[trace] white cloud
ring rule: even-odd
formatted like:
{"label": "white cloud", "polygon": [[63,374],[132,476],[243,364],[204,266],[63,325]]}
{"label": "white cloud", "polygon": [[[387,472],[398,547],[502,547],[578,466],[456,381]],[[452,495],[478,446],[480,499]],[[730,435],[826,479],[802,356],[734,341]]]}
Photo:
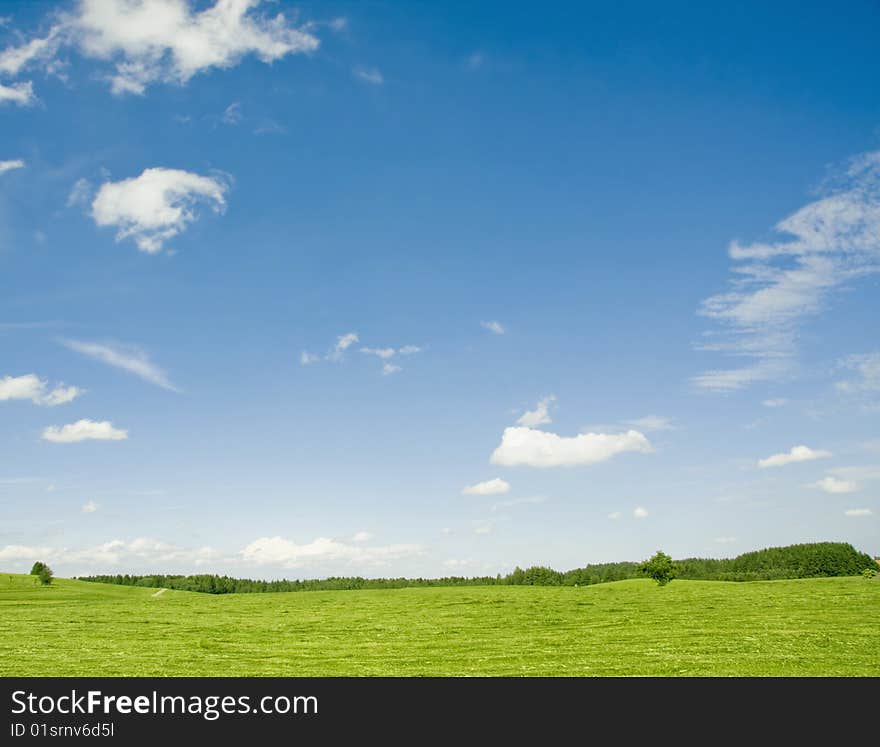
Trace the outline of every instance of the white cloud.
{"label": "white cloud", "polygon": [[478,521],[474,523],[473,533],[477,535],[487,535],[493,533],[495,528],[494,522],[490,521]]}
{"label": "white cloud", "polygon": [[444,567],[453,569],[466,567],[474,565],[475,561],[471,559],[448,559],[443,562]]}
{"label": "white cloud", "polygon": [[764,468],[784,466],[793,463],[808,461],[832,456],[830,452],[819,450],[815,450],[803,445],[791,447],[790,452],[784,453],[779,453],[758,461],[758,468]]}
{"label": "white cloud", "polygon": [[48,383],[34,374],[27,374],[19,377],[4,376],[0,381],[0,401],[11,400],[28,400],[38,405],[55,406],[67,403],[84,393],[83,390],[73,386],[66,387],[61,384],[50,390]]}
{"label": "white cloud", "polygon": [[338,361],[342,359],[346,350],[359,341],[359,335],[355,332],[350,332],[339,336],[333,350],[327,355],[327,360]]}
{"label": "white cloud", "polygon": [[139,347],[127,345],[123,346],[101,343],[72,340],[62,340],[62,344],[69,349],[89,357],[133,374],[162,388],[173,391],[178,391],[174,385],[170,382],[166,373],[152,362],[146,352]]}
{"label": "white cloud", "polygon": [[97,512],[100,506],[94,500],[90,500],[81,507],[81,512],[89,514]]}
{"label": "white cloud", "polygon": [[869,508],[855,508],[853,509],[848,509],[844,511],[844,514],[849,517],[864,517],[873,515],[873,511]]}
{"label": "white cloud", "polygon": [[858,484],[853,481],[843,480],[832,476],[828,476],[811,485],[818,488],[828,493],[835,494],[842,494],[856,492],[859,488]]}
{"label": "white cloud", "polygon": [[841,366],[855,372],[859,378],[837,382],[836,386],[840,392],[850,394],[868,392],[880,392],[880,352],[874,352],[869,354],[849,356],[840,362]]}
{"label": "white cloud", "polygon": [[11,85],[0,84],[0,105],[7,103],[11,103],[20,106],[30,106],[36,102],[36,98],[33,92],[33,88],[31,80]]}
{"label": "white cloud", "polygon": [[619,520],[622,516],[622,512],[618,511],[615,511],[608,514],[608,518],[611,520]]}
{"label": "white cloud", "polygon": [[762,401],[763,406],[770,408],[777,408],[786,406],[788,404],[789,400],[785,398],[776,398],[772,399],[766,399]]}
{"label": "white cloud", "polygon": [[381,72],[378,68],[369,68],[357,67],[352,71],[354,76],[361,81],[373,85],[380,85],[385,81]]}
{"label": "white cloud", "polygon": [[73,207],[88,204],[93,194],[93,186],[89,180],[84,178],[80,178],[74,184],[69,192],[66,204],[69,207]]}
{"label": "white cloud", "polygon": [[8,545],[0,550],[0,561],[27,561],[40,560],[53,563],[72,564],[104,567],[124,564],[129,567],[136,563],[172,563],[178,566],[182,563],[202,565],[219,557],[218,553],[208,546],[195,549],[181,548],[170,543],[150,538],[141,537],[128,542],[116,539],[93,546],[79,549],[39,546]]}
{"label": "white cloud", "polygon": [[632,420],[626,421],[627,424],[636,428],[641,431],[646,432],[665,431],[674,429],[672,422],[669,418],[655,415],[649,415],[644,417]]}
{"label": "white cloud", "polygon": [[633,517],[636,519],[643,519],[648,517],[649,513],[644,507],[636,507],[633,511]]}
{"label": "white cloud", "polygon": [[495,334],[499,335],[503,335],[506,331],[504,326],[500,322],[496,321],[481,321],[480,323],[482,327]]}
{"label": "white cloud", "polygon": [[20,159],[16,159],[12,160],[6,160],[0,161],[0,175],[8,171],[20,169],[25,167],[25,162]]}
{"label": "white cloud", "polygon": [[42,435],[43,440],[58,443],[73,443],[88,440],[127,440],[127,431],[114,428],[109,421],[102,421],[98,422],[87,419],[82,419],[72,424],[67,424],[62,427],[52,426],[45,428]]}
{"label": "white cloud", "polygon": [[506,466],[526,465],[536,467],[587,465],[604,461],[624,452],[650,453],[653,449],[647,438],[640,432],[633,430],[618,434],[588,433],[572,437],[563,437],[556,434],[524,427],[509,427],[504,430],[501,443],[491,455],[491,463]]}
{"label": "white cloud", "polygon": [[384,362],[382,368],[382,375],[390,375],[401,371],[402,367],[389,361],[397,354],[404,355],[411,355],[422,352],[422,348],[414,345],[407,345],[397,349],[390,347],[379,348],[367,347],[360,348],[361,353],[375,356]]}
{"label": "white cloud", "polygon": [[301,365],[306,366],[311,365],[320,361],[320,356],[317,355],[304,350],[301,352],[299,360]]}
{"label": "white cloud", "polygon": [[717,537],[713,540],[717,543],[722,544],[731,544],[737,542],[737,537],[731,536],[723,536],[721,537]]}
{"label": "white cloud", "polygon": [[786,237],[778,242],[743,245],[734,241],[729,248],[730,258],[737,263],[731,291],[705,299],[700,313],[717,321],[723,327],[719,341],[704,345],[703,349],[749,358],[754,362],[742,367],[708,371],[694,378],[695,386],[718,391],[740,389],[754,382],[781,378],[792,371],[799,329],[806,319],[821,312],[834,294],[856,279],[880,270],[880,151],[858,155],[835,183],[828,182],[823,197],[803,207],[776,225],[776,231]]}
{"label": "white cloud", "polygon": [[367,542],[373,539],[373,534],[369,532],[365,531],[359,531],[353,535],[352,540],[354,542],[360,543]]}
{"label": "white cloud", "polygon": [[539,400],[534,410],[527,411],[516,421],[518,425],[533,428],[539,425],[553,423],[549,413],[549,407],[556,399],[555,395],[550,395]]}
{"label": "white cloud", "polygon": [[509,492],[511,488],[510,484],[506,481],[500,478],[496,478],[477,483],[466,487],[461,491],[462,495],[476,495],[481,496],[490,495],[505,494]]}
{"label": "white cloud", "polygon": [[140,250],[152,254],[160,252],[165,242],[182,232],[197,218],[196,203],[207,203],[215,213],[222,213],[225,208],[225,196],[229,186],[217,178],[203,176],[182,170],[157,167],[144,170],[140,176],[102,184],[92,204],[91,216],[99,227],[113,226],[117,228],[116,241],[132,237]]}
{"label": "white cloud", "polygon": [[234,67],[244,57],[252,54],[267,64],[292,54],[313,52],[320,43],[307,29],[292,27],[282,13],[272,17],[254,12],[261,0],[221,0],[196,12],[188,0],[80,0],[73,12],[58,14],[56,23],[46,36],[0,52],[0,72],[16,75],[27,67],[42,63],[50,72],[58,65],[56,57],[60,47],[72,47],[88,58],[113,64],[114,72],[108,77],[113,93],[143,93],[147,86],[155,82],[185,84],[195,75],[211,70]]}
{"label": "white cloud", "polygon": [[223,123],[234,126],[239,124],[243,118],[240,102],[234,102],[226,107],[222,116],[221,119]]}
{"label": "white cloud", "polygon": [[397,351],[393,348],[377,348],[361,347],[360,352],[365,354],[374,355],[384,360],[393,357]]}
{"label": "white cloud", "polygon": [[423,549],[417,544],[401,544],[373,547],[346,544],[337,540],[320,537],[309,543],[300,545],[279,536],[259,538],[245,547],[239,554],[245,563],[261,566],[276,566],[288,568],[300,567],[318,562],[327,562],[340,561],[353,565],[382,565],[393,560],[414,556],[422,553]]}

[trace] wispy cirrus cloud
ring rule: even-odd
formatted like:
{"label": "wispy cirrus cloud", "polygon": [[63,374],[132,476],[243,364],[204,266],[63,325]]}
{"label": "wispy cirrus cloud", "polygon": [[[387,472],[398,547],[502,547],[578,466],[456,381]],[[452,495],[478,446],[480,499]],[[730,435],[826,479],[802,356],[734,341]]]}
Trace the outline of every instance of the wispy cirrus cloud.
{"label": "wispy cirrus cloud", "polygon": [[61,339],[60,343],[71,350],[114,367],[131,373],[146,381],[168,390],[179,392],[169,379],[165,371],[152,362],[146,351],[136,346],[84,341],[68,339]]}
{"label": "wispy cirrus cloud", "polygon": [[481,321],[480,324],[483,328],[492,333],[498,335],[502,335],[506,333],[506,329],[500,322],[493,320],[487,321]]}
{"label": "wispy cirrus cloud", "polygon": [[744,244],[734,241],[729,248],[729,256],[736,263],[731,291],[706,298],[699,313],[719,323],[721,329],[700,345],[701,349],[744,359],[749,363],[739,367],[708,370],[694,377],[693,382],[698,388],[717,391],[737,390],[758,382],[782,378],[793,371],[797,350],[798,331],[807,319],[826,308],[834,294],[856,279],[880,271],[880,150],[855,157],[839,176],[825,185],[824,196],[806,205],[777,224],[774,230],[785,237],[778,241]]}
{"label": "wispy cirrus cloud", "polygon": [[352,72],[355,78],[365,83],[372,85],[380,85],[384,83],[384,79],[383,75],[379,69],[374,67],[373,68],[355,67]]}

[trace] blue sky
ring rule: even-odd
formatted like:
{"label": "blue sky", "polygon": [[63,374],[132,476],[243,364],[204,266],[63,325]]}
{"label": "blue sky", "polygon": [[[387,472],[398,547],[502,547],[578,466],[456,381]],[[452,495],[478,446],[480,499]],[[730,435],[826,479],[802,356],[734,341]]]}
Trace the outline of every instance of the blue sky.
{"label": "blue sky", "polygon": [[730,9],[679,4],[383,3],[220,2],[86,0],[66,3],[0,2],[0,562],[11,571],[45,559],[62,574],[159,570],[259,576],[492,574],[535,563],[566,569],[589,562],[644,558],[660,547],[676,556],[721,556],[789,542],[840,540],[879,554],[880,476],[880,115],[877,5],[854,2],[843,15],[822,4],[748,3]]}

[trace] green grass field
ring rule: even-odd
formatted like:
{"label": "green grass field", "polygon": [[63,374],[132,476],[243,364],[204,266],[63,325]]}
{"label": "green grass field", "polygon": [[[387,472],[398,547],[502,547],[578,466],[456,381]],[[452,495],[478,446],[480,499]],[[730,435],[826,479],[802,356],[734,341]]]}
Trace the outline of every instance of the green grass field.
{"label": "green grass field", "polygon": [[644,579],[583,587],[477,587],[253,594],[215,596],[169,590],[154,598],[155,590],[57,579],[50,587],[35,586],[33,577],[0,575],[0,676],[339,676],[346,675],[568,676],[596,675],[781,676],[880,675],[880,582],[855,577],[742,583],[677,580],[663,589]]}

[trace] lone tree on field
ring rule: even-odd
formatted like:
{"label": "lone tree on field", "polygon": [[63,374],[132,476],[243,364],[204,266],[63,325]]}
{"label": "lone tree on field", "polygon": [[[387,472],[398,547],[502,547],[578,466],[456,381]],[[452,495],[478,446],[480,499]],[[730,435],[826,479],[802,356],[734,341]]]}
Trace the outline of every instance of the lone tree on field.
{"label": "lone tree on field", "polygon": [[669,555],[658,549],[658,552],[651,558],[643,563],[639,568],[640,572],[652,578],[661,586],[665,586],[674,578],[678,571],[678,567]]}
{"label": "lone tree on field", "polygon": [[37,560],[31,570],[31,575],[35,575],[43,586],[51,584],[54,573],[49,566]]}
{"label": "lone tree on field", "polygon": [[40,561],[36,561],[32,567],[31,572],[30,570],[30,575],[38,576],[42,570],[47,567],[46,564]]}

